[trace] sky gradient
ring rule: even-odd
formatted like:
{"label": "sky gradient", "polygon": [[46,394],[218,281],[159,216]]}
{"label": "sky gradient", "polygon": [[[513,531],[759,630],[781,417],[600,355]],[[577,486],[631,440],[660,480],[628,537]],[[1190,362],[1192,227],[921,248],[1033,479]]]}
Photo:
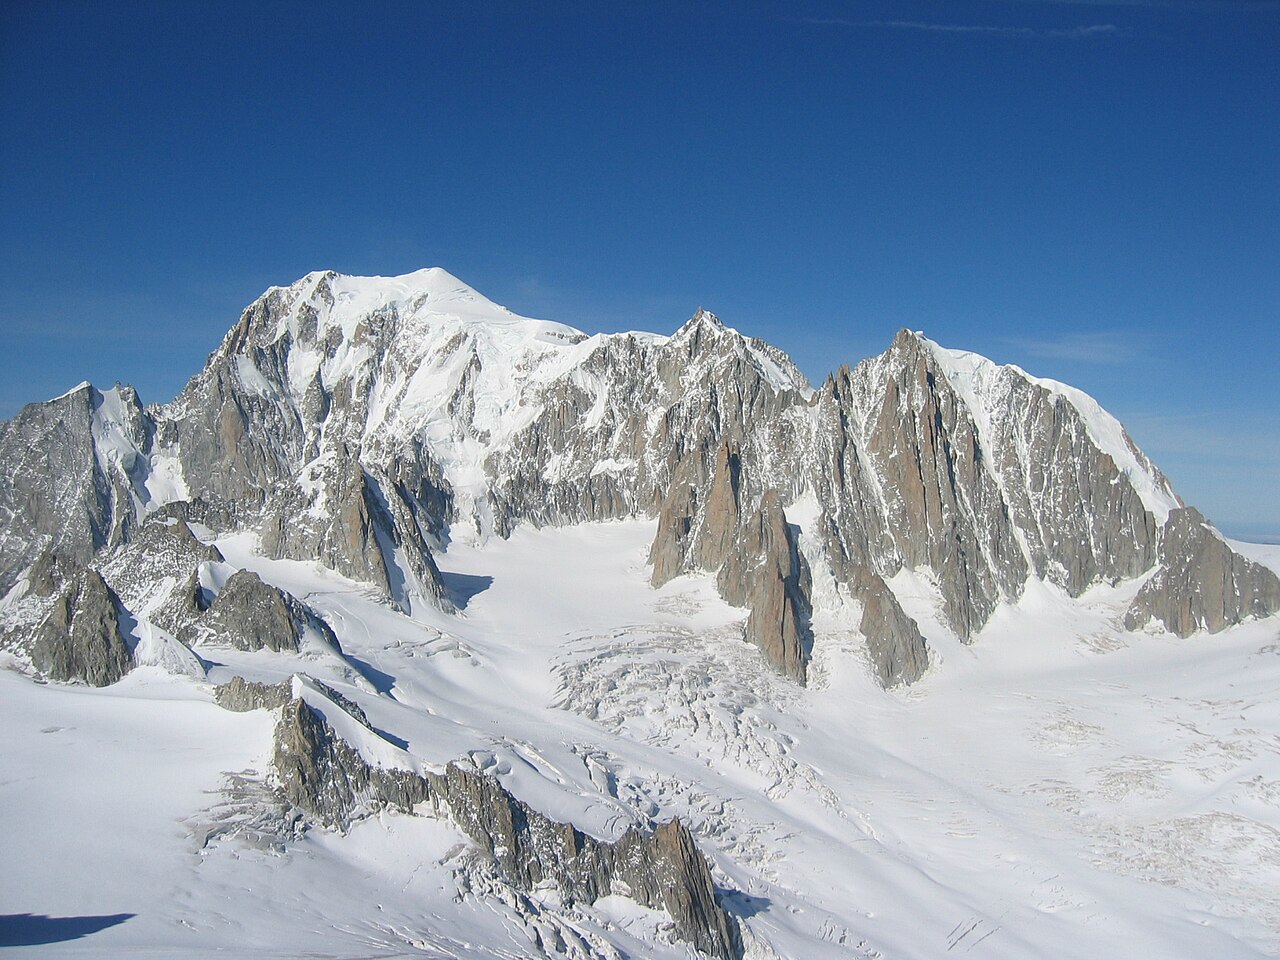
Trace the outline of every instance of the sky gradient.
{"label": "sky gradient", "polygon": [[1280,538],[1280,4],[1197,0],[712,3],[553,4],[535,12],[519,4],[53,3],[0,4],[0,417],[84,380],[134,383],[146,402],[170,400],[256,295],[317,268],[386,276],[438,264],[517,313],[556,319],[588,330],[673,330],[700,306],[788,351],[812,379],[884,349],[900,326],[1085,389],[1120,418],[1186,497],[1233,536]]}

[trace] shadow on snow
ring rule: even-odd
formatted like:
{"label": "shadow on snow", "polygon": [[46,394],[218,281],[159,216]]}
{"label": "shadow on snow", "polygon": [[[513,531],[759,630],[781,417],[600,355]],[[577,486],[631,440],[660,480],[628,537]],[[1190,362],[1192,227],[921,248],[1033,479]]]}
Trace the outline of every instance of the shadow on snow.
{"label": "shadow on snow", "polygon": [[95,916],[53,917],[42,914],[27,914],[0,915],[0,947],[43,945],[79,939],[123,923],[136,915],[131,913]]}

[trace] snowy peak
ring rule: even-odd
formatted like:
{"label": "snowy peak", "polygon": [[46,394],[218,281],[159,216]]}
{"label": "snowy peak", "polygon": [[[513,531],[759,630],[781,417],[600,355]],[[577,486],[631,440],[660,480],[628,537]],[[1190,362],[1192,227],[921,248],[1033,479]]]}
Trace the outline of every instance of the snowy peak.
{"label": "snowy peak", "polygon": [[[138,517],[171,499],[191,499],[223,522],[259,527],[274,559],[317,560],[351,578],[372,583],[404,610],[414,598],[444,598],[430,550],[456,537],[507,535],[522,522],[549,526],[657,514],[667,505],[697,532],[718,449],[727,442],[744,466],[742,517],[751,517],[768,495],[784,509],[805,495],[816,498],[814,565],[831,564],[840,583],[859,584],[892,612],[878,579],[923,568],[938,580],[948,626],[965,640],[981,630],[1000,603],[1017,601],[1029,577],[1057,584],[1074,597],[1095,583],[1137,577],[1156,564],[1160,529],[1182,501],[1115,420],[1084,393],[967,352],[945,349],[915,330],[900,329],[885,353],[836,372],[818,397],[788,356],[762,340],[746,337],[702,307],[672,335],[586,334],[567,325],[515,315],[439,267],[392,277],[358,277],[320,270],[257,298],[177,401],[154,412],[154,421],[123,423],[136,401],[103,393],[93,431],[100,474],[120,477],[120,500]],[[675,543],[676,570],[693,554]]]}
{"label": "snowy peak", "polygon": [[441,267],[430,267],[395,277],[343,275],[332,271],[315,271],[286,287],[271,287],[247,309],[241,323],[247,325],[246,336],[229,336],[223,347],[226,353],[241,348],[248,339],[263,346],[290,334],[296,342],[320,337],[337,328],[346,340],[355,335],[366,318],[452,322],[470,327],[491,325],[501,328],[523,328],[532,337],[550,342],[573,343],[585,338],[584,333],[562,324],[523,317],[493,302]]}
{"label": "snowy peak", "polygon": [[677,340],[702,334],[714,335],[725,332],[732,332],[717,315],[700,306],[689,320],[677,330],[673,338]]}
{"label": "snowy peak", "polygon": [[700,306],[693,316],[671,336],[667,343],[692,361],[708,360],[712,363],[739,360],[744,361],[777,392],[795,391],[807,399],[812,396],[813,390],[806,377],[785,353],[759,339],[748,337],[726,324],[714,313]]}

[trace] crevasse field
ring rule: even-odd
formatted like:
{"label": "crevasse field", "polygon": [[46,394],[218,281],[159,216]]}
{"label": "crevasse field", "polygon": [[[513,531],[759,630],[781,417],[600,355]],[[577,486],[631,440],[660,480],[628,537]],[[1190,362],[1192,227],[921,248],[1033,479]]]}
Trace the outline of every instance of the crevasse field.
{"label": "crevasse field", "polygon": [[[665,916],[613,895],[588,908],[561,904],[551,889],[519,897],[479,870],[467,839],[446,820],[385,814],[365,818],[344,835],[315,828],[299,834],[270,799],[271,713],[231,713],[212,704],[211,686],[236,674],[272,682],[306,672],[358,702],[382,737],[362,733],[361,752],[386,764],[437,766],[465,757],[535,808],[606,839],[632,824],[682,817],[691,825],[729,908],[742,922],[747,957],[825,958],[1258,957],[1280,954],[1280,636],[1274,619],[1188,640],[1124,632],[1116,625],[1139,582],[1096,588],[1077,601],[1033,580],[1019,603],[1002,607],[970,647],[956,643],[940,621],[935,586],[904,571],[891,584],[931,642],[931,670],[907,691],[882,691],[872,679],[855,621],[829,582],[815,574],[815,642],[808,690],[777,677],[740,635],[745,612],[722,603],[710,577],[681,577],[654,591],[646,564],[654,523],[630,520],[557,529],[519,528],[509,540],[454,541],[438,561],[460,613],[397,613],[362,586],[308,563],[261,559],[250,534],[216,541],[230,567],[246,567],[312,605],[336,631],[346,656],[315,642],[299,656],[201,646],[202,665],[143,666],[105,689],[39,684],[15,670],[0,670],[0,909],[5,956],[132,957],[688,957]],[[1280,569],[1280,547],[1234,546]]]}

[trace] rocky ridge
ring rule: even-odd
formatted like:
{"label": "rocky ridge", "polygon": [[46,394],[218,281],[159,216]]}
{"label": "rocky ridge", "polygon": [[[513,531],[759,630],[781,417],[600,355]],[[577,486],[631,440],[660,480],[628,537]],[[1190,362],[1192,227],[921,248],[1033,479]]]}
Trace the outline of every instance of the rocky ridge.
{"label": "rocky ridge", "polygon": [[[702,309],[671,337],[632,333],[589,337],[564,325],[514,316],[438,269],[392,278],[358,278],[318,272],[255,300],[175,402],[144,410],[128,387],[100,393],[86,384],[48,404],[32,404],[0,429],[0,457],[17,480],[0,488],[0,589],[13,589],[42,551],[52,549],[81,563],[128,546],[155,511],[224,532],[252,528],[268,557],[316,561],[368,585],[402,611],[451,604],[432,555],[452,537],[506,535],[517,523],[558,524],[656,514],[653,582],[697,571],[714,572],[725,599],[750,609],[743,630],[777,668],[798,679],[805,677],[809,569],[822,563],[864,611],[861,626],[877,676],[885,683],[912,682],[927,664],[927,644],[894,599],[890,582],[899,571],[927,569],[938,587],[944,624],[966,642],[1034,577],[1076,596],[1093,584],[1140,577],[1157,566],[1188,590],[1213,572],[1172,551],[1186,540],[1162,532],[1181,500],[1118,424],[1084,394],[901,331],[884,354],[832,374],[816,392],[781,351],[737,333]],[[802,495],[816,500],[815,555],[801,556],[787,512]],[[1211,631],[1270,609],[1265,597],[1195,621]]]}
{"label": "rocky ridge", "polygon": [[[676,935],[705,955],[731,960],[742,956],[736,926],[720,905],[708,866],[687,828],[678,820],[668,821],[648,835],[632,827],[614,842],[599,841],[570,825],[554,821],[515,798],[493,778],[455,762],[440,772],[413,770],[406,754],[402,766],[373,763],[335,731],[330,718],[355,721],[368,730],[366,720],[332,697],[333,691],[296,677],[287,701],[282,687],[240,683],[217,698],[232,709],[279,706],[273,763],[284,800],[326,826],[346,830],[356,820],[388,808],[407,815],[424,810],[453,820],[494,864],[503,880],[528,893],[547,880],[557,885],[566,901],[589,903],[621,891],[646,907],[666,910],[674,921]],[[384,741],[376,742],[385,751],[392,746]]]}
{"label": "rocky ridge", "polygon": [[1184,638],[1199,630],[1218,632],[1247,618],[1261,618],[1280,612],[1280,579],[1272,571],[1232,551],[1198,511],[1189,507],[1173,511],[1164,529],[1160,550],[1161,565],[1140,589],[1126,615],[1125,626],[1134,630],[1158,620],[1166,629]]}

